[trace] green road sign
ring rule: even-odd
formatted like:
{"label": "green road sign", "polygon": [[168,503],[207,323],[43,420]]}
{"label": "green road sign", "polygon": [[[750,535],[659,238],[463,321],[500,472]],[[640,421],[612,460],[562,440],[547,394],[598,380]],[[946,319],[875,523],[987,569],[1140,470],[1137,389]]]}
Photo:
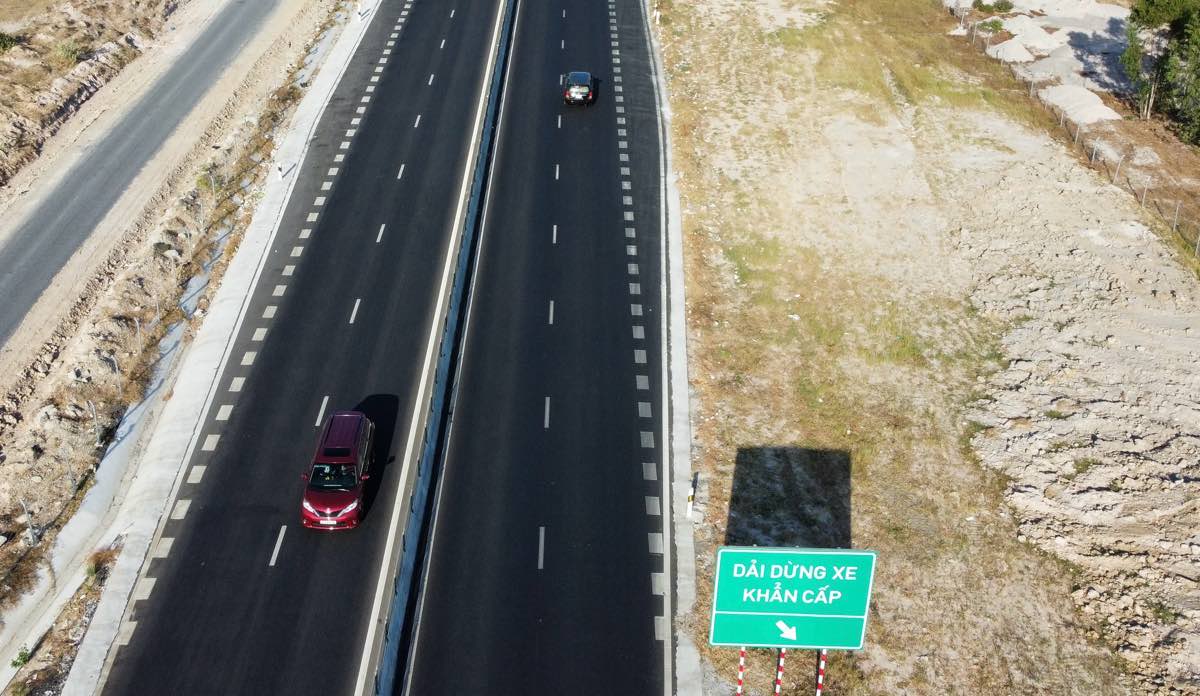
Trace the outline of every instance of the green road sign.
{"label": "green road sign", "polygon": [[862,649],[876,556],[874,551],[746,547],[723,547],[718,550],[710,640],[713,645],[826,649]]}

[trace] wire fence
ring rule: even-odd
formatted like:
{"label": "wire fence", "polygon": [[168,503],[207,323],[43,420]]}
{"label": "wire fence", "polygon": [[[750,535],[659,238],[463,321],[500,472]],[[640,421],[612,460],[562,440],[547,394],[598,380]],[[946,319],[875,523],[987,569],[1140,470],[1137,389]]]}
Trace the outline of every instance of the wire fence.
{"label": "wire fence", "polygon": [[[1139,164],[1135,175],[1131,162],[1135,155],[1136,146],[1122,142],[1109,131],[1089,132],[1087,125],[1071,121],[1064,110],[1043,100],[1038,92],[1038,88],[1055,84],[1055,78],[1037,80],[1021,73],[1016,63],[1005,63],[1014,77],[1028,87],[1028,93],[1033,102],[1054,115],[1068,142],[1091,168],[1104,173],[1111,183],[1133,195],[1141,207],[1151,211],[1191,250],[1194,257],[1200,257],[1200,200],[1195,192],[1159,181],[1165,177],[1144,173],[1148,166]],[[977,47],[985,53],[991,45],[993,33],[980,30],[981,21],[967,23],[965,8],[949,8],[950,13],[955,16],[966,31],[965,37],[972,47]]]}

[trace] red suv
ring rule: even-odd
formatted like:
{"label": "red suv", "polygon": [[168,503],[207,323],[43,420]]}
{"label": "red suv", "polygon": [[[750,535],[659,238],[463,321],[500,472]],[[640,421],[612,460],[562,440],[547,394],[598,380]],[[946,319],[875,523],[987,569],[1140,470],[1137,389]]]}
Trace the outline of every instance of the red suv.
{"label": "red suv", "polygon": [[302,501],[302,523],[305,527],[317,529],[342,529],[356,527],[361,520],[364,486],[369,477],[369,466],[372,460],[374,425],[363,413],[352,411],[332,413],[324,425],[318,447],[310,467],[302,476],[307,482]]}

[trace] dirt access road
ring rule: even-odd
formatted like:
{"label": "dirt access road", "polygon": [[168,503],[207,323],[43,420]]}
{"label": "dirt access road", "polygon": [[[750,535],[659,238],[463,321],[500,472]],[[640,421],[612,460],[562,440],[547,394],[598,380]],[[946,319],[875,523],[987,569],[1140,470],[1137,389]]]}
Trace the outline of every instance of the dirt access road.
{"label": "dirt access road", "polygon": [[[660,33],[670,80],[673,135],[684,217],[695,460],[701,483],[696,534],[698,602],[683,628],[706,645],[714,550],[722,544],[859,547],[880,552],[866,650],[832,655],[827,694],[1199,693],[1197,513],[1196,358],[1200,353],[1200,292],[1193,271],[1149,227],[1136,201],[1081,164],[1051,133],[1055,126],[1004,68],[945,34],[956,22],[934,3],[917,0],[755,0],[659,0]],[[729,693],[736,674],[737,651],[705,648],[706,692]],[[764,694],[774,679],[774,655],[753,653],[747,683]],[[788,656],[787,689],[809,688],[811,652]]]}

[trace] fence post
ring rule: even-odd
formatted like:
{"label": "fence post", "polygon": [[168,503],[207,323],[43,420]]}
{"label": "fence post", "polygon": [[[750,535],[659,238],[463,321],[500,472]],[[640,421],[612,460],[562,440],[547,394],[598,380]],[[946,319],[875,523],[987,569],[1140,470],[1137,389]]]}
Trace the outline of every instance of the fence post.
{"label": "fence post", "polygon": [[1146,184],[1143,189],[1143,193],[1140,199],[1140,207],[1144,207],[1145,202],[1148,191],[1148,184]]}
{"label": "fence post", "polygon": [[1091,154],[1090,162],[1094,164],[1096,157],[1098,149],[1098,142],[1094,142],[1093,145],[1092,156]]}
{"label": "fence post", "polygon": [[1113,183],[1115,183],[1119,177],[1119,173],[1124,159],[1126,155],[1122,154],[1119,159],[1116,168],[1115,172],[1113,176]]}
{"label": "fence post", "polygon": [[1181,202],[1177,200],[1177,204],[1175,210],[1172,228],[1173,232],[1177,231],[1178,225],[1179,214]]}

